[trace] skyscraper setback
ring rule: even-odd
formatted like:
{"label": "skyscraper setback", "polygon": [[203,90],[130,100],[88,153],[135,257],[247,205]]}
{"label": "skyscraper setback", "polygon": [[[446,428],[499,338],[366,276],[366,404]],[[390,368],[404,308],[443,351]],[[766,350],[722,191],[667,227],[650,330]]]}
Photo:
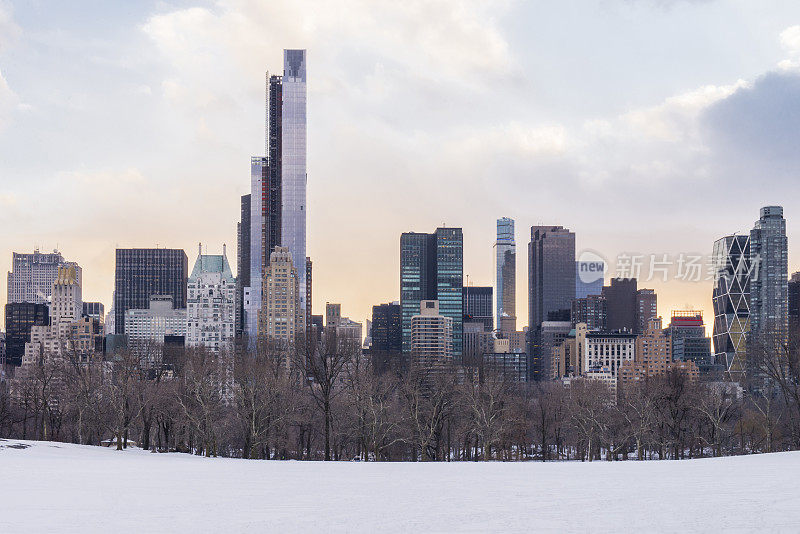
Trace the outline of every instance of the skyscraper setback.
{"label": "skyscraper setback", "polygon": [[253,340],[258,334],[258,315],[268,296],[261,291],[272,251],[277,247],[287,248],[298,277],[298,308],[301,312],[297,332],[303,329],[310,305],[307,301],[311,289],[306,287],[311,264],[306,255],[306,189],[307,185],[306,162],[306,50],[284,50],[283,76],[266,74],[265,123],[265,156],[251,157],[250,229],[248,254],[250,258],[249,285],[242,288],[243,313],[242,328]]}
{"label": "skyscraper setback", "polygon": [[759,271],[751,278],[750,299],[751,334],[775,336],[774,343],[782,344],[788,332],[788,243],[786,233],[786,222],[783,216],[783,208],[779,206],[767,206],[760,209],[760,216],[750,233],[750,253],[752,266]]}

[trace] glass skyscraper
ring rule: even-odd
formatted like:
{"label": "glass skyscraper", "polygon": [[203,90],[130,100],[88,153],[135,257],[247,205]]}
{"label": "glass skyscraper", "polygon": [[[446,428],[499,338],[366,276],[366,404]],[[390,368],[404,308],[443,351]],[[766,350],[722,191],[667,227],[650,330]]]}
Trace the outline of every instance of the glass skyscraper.
{"label": "glass skyscraper", "polygon": [[306,50],[284,50],[283,76],[266,74],[265,123],[265,156],[251,157],[251,177],[249,249],[250,269],[250,285],[242,288],[243,312],[242,326],[245,332],[254,339],[257,333],[258,312],[264,306],[262,287],[271,252],[280,246],[288,248],[298,277],[299,310],[303,310],[301,323],[310,308],[307,280],[311,265],[306,255],[306,195],[307,183],[306,160]]}
{"label": "glass skyscraper", "polygon": [[464,312],[465,320],[475,322],[483,323],[485,331],[490,332],[493,330],[493,316],[492,311],[493,291],[492,287],[473,286],[463,287]]}
{"label": "glass skyscraper", "polygon": [[747,338],[750,328],[750,279],[751,273],[750,250],[750,235],[730,235],[717,240],[713,246],[712,258],[715,277],[712,297],[714,313],[713,340],[716,365],[723,365],[727,375],[734,380],[742,378],[746,368]]}
{"label": "glass skyscraper", "polygon": [[453,319],[453,354],[456,359],[460,359],[462,352],[463,298],[463,234],[461,228],[439,228],[432,234],[410,232],[401,234],[400,253],[400,284],[403,352],[411,352],[411,318],[420,313],[420,301],[425,300],[439,300],[439,314]]}
{"label": "glass skyscraper", "polygon": [[529,246],[529,317],[530,329],[533,330],[546,320],[559,320],[551,314],[563,314],[569,316],[572,301],[575,297],[576,278],[575,257],[575,234],[562,226],[532,226],[531,231],[531,240]]}
{"label": "glass skyscraper", "polygon": [[497,238],[494,247],[495,281],[495,311],[497,328],[503,332],[516,332],[516,250],[514,234],[514,220],[506,217],[497,220]]}
{"label": "glass skyscraper", "polygon": [[771,336],[777,344],[785,341],[788,331],[788,242],[786,234],[786,222],[783,216],[783,208],[779,206],[767,206],[760,209],[760,216],[750,233],[750,255],[753,272],[750,282],[750,311],[752,336]]}

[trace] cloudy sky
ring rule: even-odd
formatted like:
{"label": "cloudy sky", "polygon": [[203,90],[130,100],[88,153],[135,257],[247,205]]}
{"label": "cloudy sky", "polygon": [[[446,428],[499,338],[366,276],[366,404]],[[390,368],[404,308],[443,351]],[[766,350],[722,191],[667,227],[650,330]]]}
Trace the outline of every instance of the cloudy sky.
{"label": "cloudy sky", "polygon": [[[399,299],[399,234],[404,231],[430,231],[443,224],[465,228],[465,273],[475,285],[491,284],[494,219],[505,215],[517,219],[519,318],[527,325],[526,246],[532,224],[561,224],[576,232],[578,249],[593,249],[612,259],[623,253],[662,256],[709,254],[715,238],[750,229],[761,205],[782,204],[786,211],[791,244],[800,221],[800,5],[795,1],[566,0],[560,1],[403,0],[150,2],[0,0],[0,271],[10,270],[11,252],[56,248],[84,267],[84,299],[111,303],[115,247],[184,247],[193,265],[199,241],[214,253],[226,243],[233,264],[240,195],[249,192],[249,156],[263,154],[264,72],[280,72],[283,48],[308,48],[309,110],[309,253],[314,261],[314,309],[321,314],[325,301],[342,302],[344,314],[363,321],[373,304]],[[676,309],[703,309],[710,323],[710,282],[656,281],[639,284],[657,289],[661,315]],[[790,251],[790,270],[800,269],[800,256]],[[2,276],[0,302],[4,302],[6,278]]]}

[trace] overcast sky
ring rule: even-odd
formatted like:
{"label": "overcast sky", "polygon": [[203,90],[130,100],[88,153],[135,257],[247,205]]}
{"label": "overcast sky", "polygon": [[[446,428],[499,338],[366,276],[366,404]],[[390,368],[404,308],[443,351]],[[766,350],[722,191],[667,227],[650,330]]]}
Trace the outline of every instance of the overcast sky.
{"label": "overcast sky", "polygon": [[[565,0],[561,1],[397,0],[161,2],[59,1],[0,2],[0,273],[10,269],[12,251],[56,248],[84,267],[84,299],[111,303],[115,247],[184,247],[192,267],[200,241],[214,254],[226,243],[233,268],[240,195],[249,193],[249,157],[264,153],[264,71],[281,73],[283,48],[308,48],[308,251],[314,262],[314,313],[323,313],[325,301],[342,302],[343,314],[364,321],[374,304],[399,299],[399,234],[404,231],[430,232],[443,223],[465,229],[465,272],[474,285],[491,285],[495,218],[508,215],[517,222],[519,326],[527,324],[527,245],[532,224],[561,224],[576,232],[578,249],[593,248],[612,260],[619,254],[709,254],[715,238],[750,229],[762,204],[785,206],[790,244],[798,230],[800,142],[800,2],[788,1]],[[667,317],[673,309],[702,309],[711,324],[711,283],[669,280],[640,283],[659,292],[659,312]],[[790,249],[790,272],[800,268],[800,257]],[[0,304],[6,300],[6,278],[1,277]]]}

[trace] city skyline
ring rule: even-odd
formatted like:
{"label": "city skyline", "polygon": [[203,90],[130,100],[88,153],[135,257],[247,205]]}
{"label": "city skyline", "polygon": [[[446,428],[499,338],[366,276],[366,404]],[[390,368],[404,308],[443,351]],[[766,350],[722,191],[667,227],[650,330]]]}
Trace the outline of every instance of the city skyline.
{"label": "city skyline", "polygon": [[[56,105],[29,82],[41,73],[22,63],[34,52],[55,63],[60,44],[92,23],[18,4],[0,7],[0,86],[0,123],[3,224],[16,231],[0,240],[0,269],[11,270],[11,253],[54,249],[83,268],[84,298],[111,306],[115,248],[155,247],[193,250],[199,240],[215,252],[235,246],[240,196],[248,192],[249,156],[262,153],[264,71],[278,64],[284,47],[308,48],[315,70],[309,84],[309,216],[308,255],[314,259],[314,311],[319,314],[325,301],[340,301],[350,316],[364,322],[375,304],[399,299],[397,237],[404,231],[427,231],[441,225],[464,228],[464,273],[474,285],[492,285],[495,220],[505,215],[516,220],[518,244],[527,246],[527,230],[535,224],[563,225],[576,233],[576,251],[596,249],[610,259],[622,252],[674,255],[695,252],[710,256],[713,242],[723,236],[748,231],[758,208],[778,203],[785,208],[789,240],[796,230],[795,182],[788,181],[793,156],[779,143],[769,150],[747,135],[720,137],[719,125],[738,130],[741,113],[764,96],[794,98],[800,30],[791,24],[800,14],[789,5],[740,42],[711,46],[739,60],[740,47],[754,49],[739,63],[715,65],[710,72],[695,72],[703,58],[691,59],[677,77],[655,76],[651,86],[638,78],[617,96],[593,96],[577,116],[562,113],[573,96],[559,100],[548,94],[576,74],[550,67],[548,76],[531,69],[530,42],[520,41],[512,20],[521,8],[503,7],[492,20],[479,6],[467,5],[467,16],[484,23],[475,28],[445,16],[443,40],[463,30],[479,43],[497,43],[471,60],[449,47],[437,58],[414,46],[415,61],[384,42],[362,64],[337,59],[323,44],[335,29],[324,27],[320,38],[304,32],[254,40],[231,52],[228,41],[208,29],[216,23],[233,25],[238,6],[145,9],[125,14],[133,24],[118,36],[98,33],[110,46],[95,59],[77,61],[74,68],[93,76],[64,76],[62,104]],[[412,125],[402,115],[413,102],[429,108],[450,102],[459,91],[478,97],[495,87],[489,73],[508,83],[500,90],[513,109],[497,108],[498,119],[466,124],[457,118],[464,96]],[[720,16],[724,1],[710,4],[597,8],[604,28],[657,13],[667,22],[647,22],[656,35],[683,18]],[[660,316],[676,309],[698,308],[711,325],[711,282],[656,281],[639,283],[658,292]],[[107,102],[92,98],[100,75],[117,79],[105,87],[110,103],[126,97],[131,110],[121,110],[114,125],[106,120]],[[528,325],[525,260],[517,261],[517,327]],[[710,152],[697,174],[676,153],[698,145]],[[703,194],[733,180],[740,189],[723,202],[704,204]],[[753,160],[739,170],[721,164],[746,140]],[[179,58],[201,45],[219,47],[220,52],[181,67]],[[343,228],[369,246],[344,250],[332,235]],[[623,187],[637,202],[609,211],[611,194]],[[721,21],[725,28],[747,27],[745,6]],[[394,85],[410,81],[410,101],[395,109]],[[362,127],[343,119],[356,101],[363,103]],[[189,50],[182,50],[173,38],[190,29],[198,33]],[[125,64],[134,43],[145,51],[145,66]],[[597,145],[609,140],[620,161],[598,158]],[[442,73],[439,86],[416,74],[418,65]],[[771,116],[768,133],[777,137],[785,123]],[[520,97],[538,88],[539,101],[520,106]],[[264,22],[270,10],[244,13],[254,22]],[[74,43],[65,53],[83,54],[93,45]],[[686,190],[698,193],[682,205],[658,200],[686,197]],[[48,157],[33,157],[19,142],[38,147]],[[486,71],[469,83],[465,73],[476,66]],[[469,153],[478,145],[482,149],[462,163],[450,156]],[[627,127],[617,138],[603,129],[610,125]],[[80,137],[90,149],[76,150],[69,137]],[[560,57],[574,60],[582,49],[580,44]],[[619,139],[645,130],[644,142]],[[443,141],[443,156],[434,158],[430,148]],[[567,17],[551,6],[542,18]],[[98,21],[116,14],[111,6],[99,12]],[[207,76],[212,69],[224,73],[225,83]],[[686,47],[701,38],[689,27]],[[242,133],[235,133],[228,120],[241,120]],[[478,169],[453,182],[466,165]],[[425,157],[410,164],[403,156],[416,153]],[[220,109],[232,109],[232,119],[221,119]],[[53,131],[46,134],[44,116],[52,119]],[[790,247],[789,272],[798,266]],[[645,40],[644,49],[659,49],[655,41]],[[765,183],[782,194],[763,193]],[[649,157],[626,155],[632,148]],[[371,127],[375,140],[363,136]]]}

